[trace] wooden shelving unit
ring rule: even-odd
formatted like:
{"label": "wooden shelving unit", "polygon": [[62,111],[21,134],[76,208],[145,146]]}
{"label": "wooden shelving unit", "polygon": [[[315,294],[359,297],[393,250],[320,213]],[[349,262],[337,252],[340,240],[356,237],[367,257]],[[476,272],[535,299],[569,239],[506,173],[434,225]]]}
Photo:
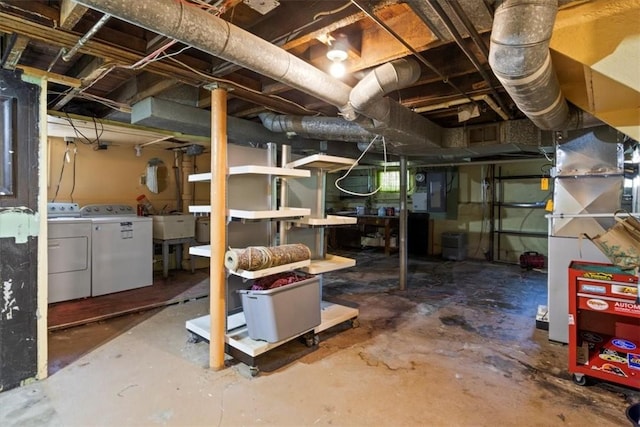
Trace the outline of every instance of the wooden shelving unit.
{"label": "wooden shelving unit", "polygon": [[[344,169],[352,165],[354,160],[318,154],[289,163],[282,167],[273,167],[273,152],[257,149],[237,148],[229,146],[229,154],[237,152],[233,164],[252,156],[257,164],[245,165],[233,165],[228,168],[228,178],[227,241],[228,247],[269,246],[273,241],[271,221],[293,225],[295,229],[306,229],[322,237],[324,227],[355,223],[356,218],[311,214],[319,208],[281,206],[276,208],[273,190],[275,183],[274,177],[302,179],[312,179],[312,171],[319,171],[322,177],[329,171]],[[321,301],[321,324],[312,330],[276,343],[252,340],[249,336],[243,311],[228,314],[227,319],[227,332],[225,336],[225,347],[228,354],[249,365],[253,374],[257,373],[256,359],[264,353],[301,335],[316,334],[313,342],[317,342],[317,334],[344,321],[354,320],[358,315],[358,309]],[[355,260],[312,250],[312,259],[257,271],[227,270],[227,295],[234,295],[233,286],[246,286],[244,281],[289,271],[298,270],[313,275],[317,275],[354,266]],[[202,339],[210,340],[210,316],[206,315],[186,322],[186,326],[190,333]],[[209,245],[192,246],[189,251],[192,256],[211,257],[211,249]],[[188,207],[190,212],[196,214],[211,214],[211,205],[196,205]],[[200,173],[189,176],[189,182],[210,182],[212,173]],[[314,197],[323,201],[325,197],[318,197],[318,191],[324,192],[324,187],[313,189]],[[281,186],[286,187],[289,179],[282,179]],[[289,243],[297,243],[295,237],[290,235]],[[259,194],[260,188],[272,194]],[[301,198],[309,197],[308,193]]]}

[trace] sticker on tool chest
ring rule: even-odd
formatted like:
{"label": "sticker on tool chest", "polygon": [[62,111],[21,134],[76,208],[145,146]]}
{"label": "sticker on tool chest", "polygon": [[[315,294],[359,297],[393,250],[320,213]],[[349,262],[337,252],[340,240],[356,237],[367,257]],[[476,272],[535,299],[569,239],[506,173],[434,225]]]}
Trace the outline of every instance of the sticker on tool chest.
{"label": "sticker on tool chest", "polygon": [[628,366],[632,369],[640,370],[640,354],[634,353],[628,353],[627,356],[627,360]]}

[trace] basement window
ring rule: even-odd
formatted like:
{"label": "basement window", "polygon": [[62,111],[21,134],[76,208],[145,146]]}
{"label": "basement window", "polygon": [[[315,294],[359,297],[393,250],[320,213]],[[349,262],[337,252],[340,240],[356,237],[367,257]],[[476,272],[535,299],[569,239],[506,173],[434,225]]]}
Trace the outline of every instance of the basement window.
{"label": "basement window", "polygon": [[400,188],[399,171],[379,171],[378,174],[378,183],[380,187],[380,191],[385,192],[399,192]]}

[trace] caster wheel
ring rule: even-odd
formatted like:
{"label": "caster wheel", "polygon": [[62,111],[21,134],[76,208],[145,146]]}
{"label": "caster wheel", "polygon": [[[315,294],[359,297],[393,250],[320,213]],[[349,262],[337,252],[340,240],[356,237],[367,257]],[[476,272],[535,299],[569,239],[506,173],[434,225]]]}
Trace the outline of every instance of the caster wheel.
{"label": "caster wheel", "polygon": [[256,377],[259,373],[260,372],[259,368],[255,366],[250,366],[249,369],[251,377]]}
{"label": "caster wheel", "polygon": [[189,343],[198,343],[202,341],[204,339],[198,335],[194,333],[190,332],[187,341]]}
{"label": "caster wheel", "polygon": [[358,319],[353,319],[352,318],[351,323],[352,328],[358,328],[360,325],[360,323]]}
{"label": "caster wheel", "polygon": [[313,343],[314,345],[318,345],[320,341],[319,335],[315,334],[313,338]]}
{"label": "caster wheel", "polygon": [[312,337],[305,337],[305,345],[308,347],[312,347],[314,344],[314,338]]}
{"label": "caster wheel", "polygon": [[573,374],[572,376],[573,382],[577,385],[581,386],[585,386],[588,384],[588,380],[586,375],[582,374]]}

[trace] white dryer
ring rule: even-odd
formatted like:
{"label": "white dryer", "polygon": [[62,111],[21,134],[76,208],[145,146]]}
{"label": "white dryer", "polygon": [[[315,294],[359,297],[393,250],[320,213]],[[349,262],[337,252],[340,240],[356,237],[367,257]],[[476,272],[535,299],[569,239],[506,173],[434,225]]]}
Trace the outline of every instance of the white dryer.
{"label": "white dryer", "polygon": [[121,205],[99,205],[85,205],[81,210],[82,217],[91,219],[92,263],[92,275],[91,296],[97,296],[153,285],[153,261],[152,218],[137,216],[136,212],[131,206]]}
{"label": "white dryer", "polygon": [[92,232],[90,219],[80,217],[80,209],[77,203],[56,203],[52,202],[47,205],[48,221],[48,302],[53,303],[87,297],[91,296],[91,240]]}

